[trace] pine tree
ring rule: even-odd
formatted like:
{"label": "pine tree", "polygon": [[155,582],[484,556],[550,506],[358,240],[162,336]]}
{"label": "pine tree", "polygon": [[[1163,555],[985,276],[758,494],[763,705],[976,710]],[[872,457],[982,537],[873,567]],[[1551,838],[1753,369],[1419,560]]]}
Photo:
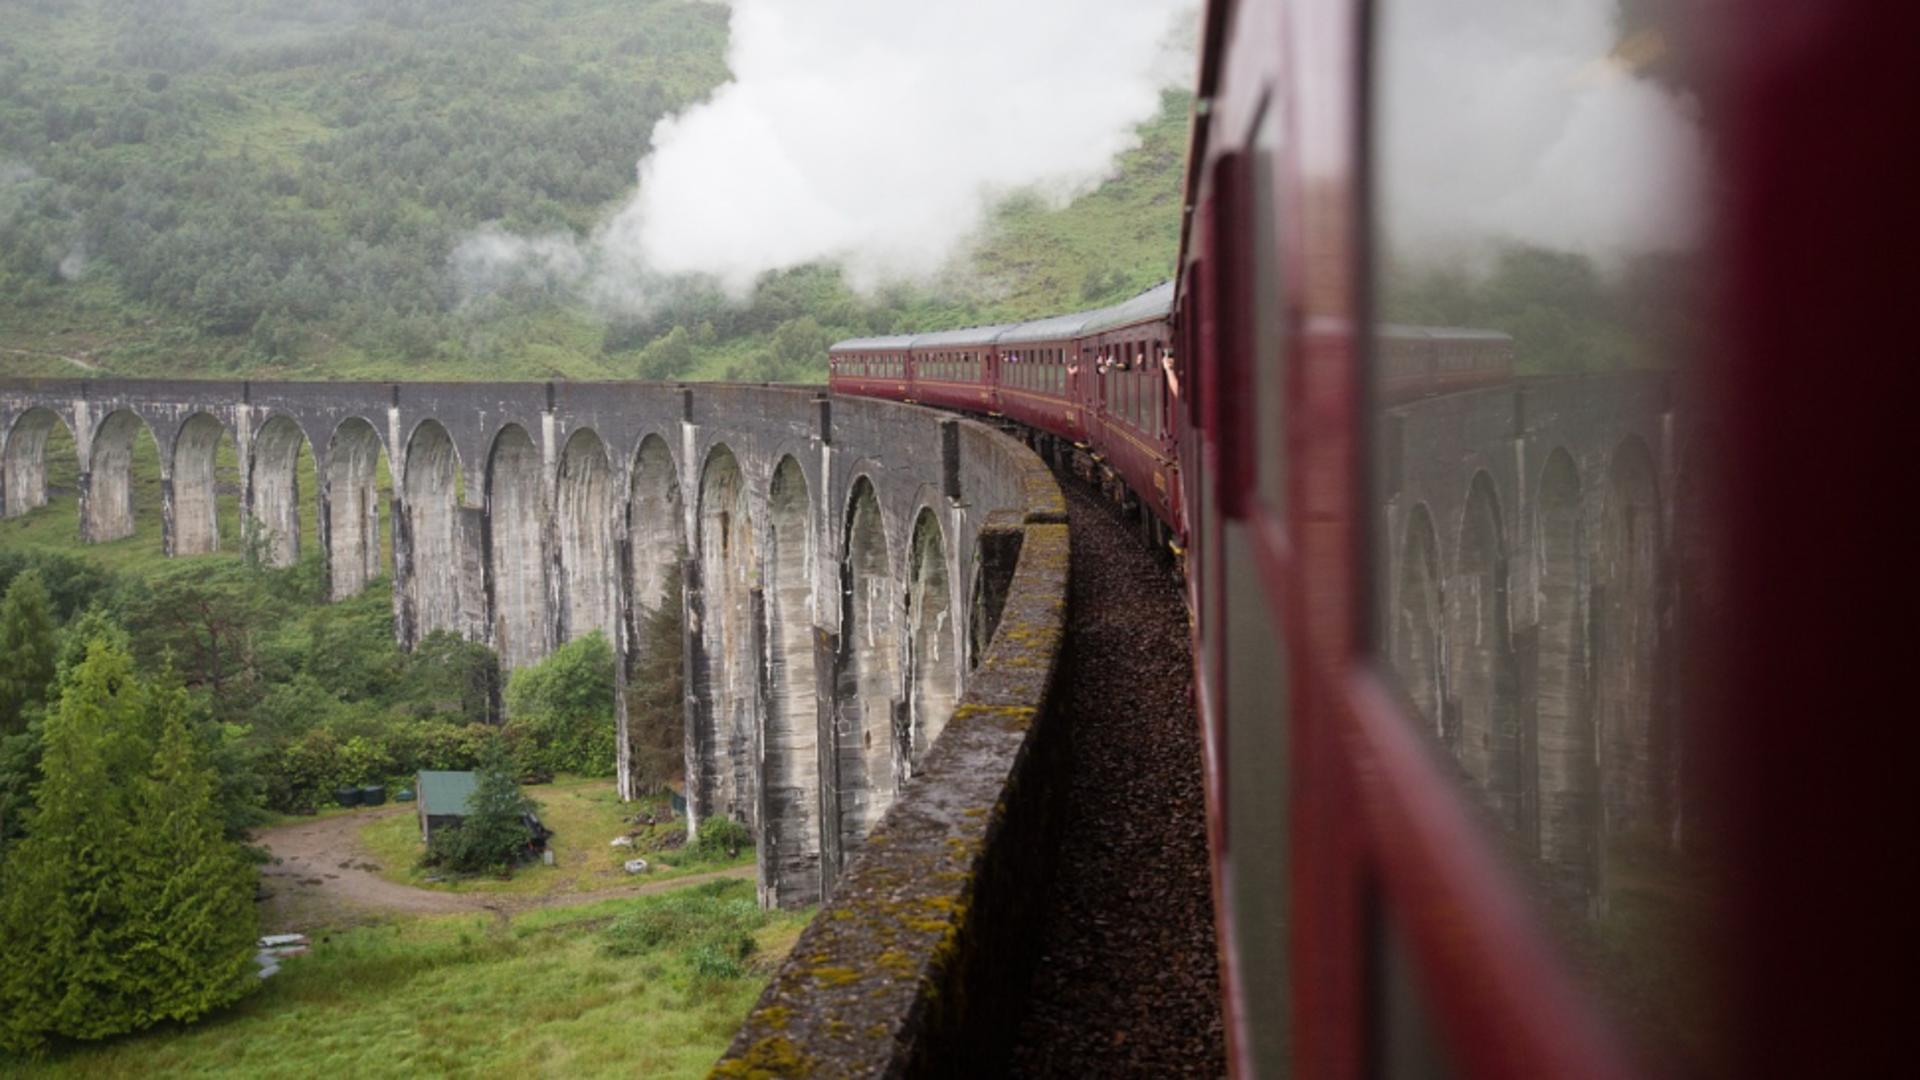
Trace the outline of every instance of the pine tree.
{"label": "pine tree", "polygon": [[28,711],[43,704],[55,671],[55,660],[59,641],[47,592],[38,571],[27,571],[16,576],[0,602],[0,735],[16,733],[25,729]]}
{"label": "pine tree", "polygon": [[658,609],[647,614],[641,629],[641,648],[635,650],[627,688],[630,758],[634,791],[654,792],[683,772],[685,686],[682,647],[683,620],[680,574],[670,573],[666,592]]}
{"label": "pine tree", "polygon": [[55,682],[63,685],[70,672],[78,670],[96,641],[104,644],[119,652],[132,656],[133,652],[131,637],[123,626],[102,607],[92,606],[72,619],[61,633],[59,647],[56,655]]}
{"label": "pine tree", "polygon": [[426,861],[461,872],[474,873],[510,868],[534,837],[522,816],[535,810],[534,803],[523,794],[515,780],[510,763],[496,741],[478,772],[476,787],[465,816],[457,827],[435,831]]}
{"label": "pine tree", "polygon": [[133,813],[126,781],[145,772],[152,746],[145,737],[142,692],[126,654],[98,645],[68,678],[60,702],[44,721],[42,779],[33,792],[36,805],[26,818],[26,837],[11,850],[0,877],[0,975],[0,1046],[17,1053],[39,1049],[49,1037],[98,1038],[133,1029],[130,1014],[134,994],[117,960],[132,947],[136,923],[127,901]]}
{"label": "pine tree", "polygon": [[192,728],[184,690],[153,690],[136,679],[129,656],[109,641],[95,641],[80,664],[64,673],[60,700],[43,723],[42,777],[21,839],[0,868],[0,965],[0,1047],[16,1053],[36,1051],[53,1038],[97,1039],[142,1028],[164,1019],[190,1020],[237,998],[254,984],[248,968],[256,928],[251,875],[235,845],[222,839],[215,778]]}
{"label": "pine tree", "polygon": [[141,923],[136,943],[123,961],[134,984],[143,991],[141,1025],[165,1019],[188,1022],[235,1000],[258,983],[252,960],[259,922],[254,903],[254,874],[237,846],[223,835],[218,779],[191,724],[186,691],[177,687],[149,691],[149,709],[160,735],[150,774],[138,787],[133,849],[128,855],[140,865],[134,906]]}

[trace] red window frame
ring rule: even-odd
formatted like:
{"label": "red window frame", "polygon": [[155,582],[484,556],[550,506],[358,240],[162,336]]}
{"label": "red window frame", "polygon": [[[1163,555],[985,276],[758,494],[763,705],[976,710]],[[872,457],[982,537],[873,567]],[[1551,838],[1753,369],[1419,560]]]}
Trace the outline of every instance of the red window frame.
{"label": "red window frame", "polygon": [[[1898,621],[1908,604],[1875,600],[1907,555],[1884,515],[1890,491],[1914,490],[1896,443],[1907,401],[1889,382],[1915,383],[1912,336],[1890,254],[1919,242],[1912,158],[1886,125],[1900,100],[1895,74],[1920,69],[1920,15],[1911,5],[1756,0],[1716,15],[1712,114],[1732,184],[1714,226],[1716,332],[1689,375],[1720,438],[1714,551],[1730,603],[1713,636],[1694,640],[1688,662],[1719,677],[1698,718],[1719,765],[1711,791],[1730,854],[1725,945],[1711,954],[1726,994],[1725,1065],[1733,1075],[1839,1075],[1889,1066],[1907,1000],[1889,937],[1913,938],[1898,857],[1868,822],[1911,822],[1912,804],[1890,763],[1915,761],[1910,687],[1898,686],[1912,631]],[[1299,233],[1287,264],[1304,304],[1287,371],[1288,526],[1265,540],[1262,578],[1281,581],[1291,657],[1291,1046],[1295,1075],[1348,1077],[1378,1072],[1379,993],[1366,911],[1381,911],[1396,930],[1444,1057],[1463,1074],[1507,1077],[1635,1075],[1643,1070],[1574,977],[1378,676],[1365,618],[1369,588],[1365,342],[1353,328],[1369,326],[1366,122],[1370,4],[1363,0],[1301,0],[1285,6],[1288,36],[1242,48],[1282,55],[1294,108]],[[1871,751],[1831,728],[1886,716]],[[1259,4],[1218,2],[1209,17],[1218,32]],[[1346,178],[1345,189],[1305,190],[1303,176]],[[1862,367],[1842,374],[1815,356],[1858,357]],[[1231,32],[1277,28],[1280,19],[1252,19]],[[1221,507],[1245,507],[1243,492],[1226,489]]]}

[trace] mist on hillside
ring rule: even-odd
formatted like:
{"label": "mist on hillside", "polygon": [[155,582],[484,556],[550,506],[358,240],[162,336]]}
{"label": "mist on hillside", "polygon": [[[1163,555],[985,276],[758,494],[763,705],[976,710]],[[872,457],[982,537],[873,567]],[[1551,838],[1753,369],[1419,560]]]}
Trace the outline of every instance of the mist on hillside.
{"label": "mist on hillside", "polygon": [[1180,172],[1197,26],[1196,0],[1069,0],[1024,11],[1003,0],[954,10],[836,0],[152,0],[23,0],[0,5],[0,328],[9,372],[60,374],[74,355],[117,375],[174,371],[427,377],[794,378],[817,375],[826,340],[913,326],[953,325],[1106,302],[1164,275],[1177,247]]}
{"label": "mist on hillside", "polygon": [[[453,260],[464,288],[484,293],[506,284],[565,282],[612,311],[644,311],[669,275],[699,275],[741,296],[766,272],[821,262],[840,265],[857,288],[928,276],[953,259],[999,199],[1036,192],[1057,205],[1099,184],[1159,106],[1161,89],[1191,80],[1196,9],[1191,0],[1065,0],[1039,5],[1013,0],[930,6],[875,0],[730,0],[729,81],[709,99],[658,124],[631,198],[589,238],[577,242],[563,234],[516,236],[486,228],[464,238]],[[1097,54],[1076,58],[1093,32],[1101,43]]]}

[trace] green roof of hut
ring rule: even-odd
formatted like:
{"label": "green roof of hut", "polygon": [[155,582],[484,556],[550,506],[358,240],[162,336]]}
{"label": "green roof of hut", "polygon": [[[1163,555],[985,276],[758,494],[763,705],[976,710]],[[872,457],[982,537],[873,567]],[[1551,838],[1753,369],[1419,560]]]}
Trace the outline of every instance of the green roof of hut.
{"label": "green roof of hut", "polygon": [[472,799],[477,787],[477,774],[471,771],[421,771],[417,778],[417,792],[421,814],[429,816],[464,816],[470,812]]}

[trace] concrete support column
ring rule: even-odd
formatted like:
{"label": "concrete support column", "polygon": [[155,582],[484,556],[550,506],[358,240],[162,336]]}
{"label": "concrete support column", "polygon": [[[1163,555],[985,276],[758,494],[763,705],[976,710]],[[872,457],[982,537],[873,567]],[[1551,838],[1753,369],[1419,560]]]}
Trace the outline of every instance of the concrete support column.
{"label": "concrete support column", "polygon": [[162,545],[165,556],[171,558],[181,555],[179,539],[179,524],[176,518],[176,506],[173,471],[163,455],[160,480],[161,492]]}
{"label": "concrete support column", "polygon": [[380,522],[377,478],[382,445],[375,429],[364,420],[352,419],[341,424],[333,436],[321,477],[322,535],[326,551],[331,599],[337,600],[355,596],[380,573]]}
{"label": "concrete support column", "polygon": [[462,505],[457,508],[454,525],[457,568],[457,594],[456,629],[464,638],[498,648],[492,636],[493,610],[486,569],[488,558],[488,527],[486,511],[482,507]]}
{"label": "concrete support column", "polygon": [[135,528],[131,459],[134,443],[143,424],[133,413],[121,410],[112,412],[94,424],[91,419],[83,425],[87,431],[79,485],[83,538],[88,543],[110,542],[132,535]]}

